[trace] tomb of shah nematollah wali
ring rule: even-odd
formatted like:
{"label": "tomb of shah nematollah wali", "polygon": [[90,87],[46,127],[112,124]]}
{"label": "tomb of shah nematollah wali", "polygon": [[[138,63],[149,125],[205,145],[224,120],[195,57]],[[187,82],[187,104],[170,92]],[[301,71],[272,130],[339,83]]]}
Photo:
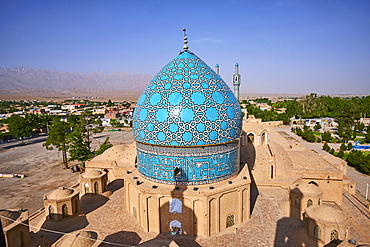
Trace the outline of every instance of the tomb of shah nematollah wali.
{"label": "tomb of shah nematollah wali", "polygon": [[[324,156],[314,153],[272,129],[281,122],[263,122],[250,116],[243,116],[238,100],[241,79],[238,63],[233,77],[234,93],[228,87],[219,74],[219,65],[214,71],[188,48],[186,34],[184,34],[184,46],[179,55],[162,68],[144,90],[136,105],[133,117],[133,127],[134,143],[127,145],[117,145],[86,163],[86,171],[80,175],[79,197],[99,194],[110,197],[111,192],[107,190],[107,183],[123,179],[123,205],[145,231],[159,234],[184,235],[206,238],[221,233],[230,227],[250,221],[257,207],[259,198],[270,199],[271,206],[265,205],[269,211],[284,211],[288,217],[277,220],[276,235],[271,246],[323,246],[329,243],[340,243],[351,238],[349,222],[349,218],[342,209],[342,192],[355,193],[355,184],[345,176],[346,164],[341,160],[332,156]],[[44,198],[46,221],[61,222],[80,213],[80,205],[75,196],[58,193],[58,200],[54,202],[48,193]],[[62,237],[52,246],[67,246],[74,239],[87,240],[82,236],[89,235],[90,246],[98,246],[99,233],[80,231],[66,239]],[[285,229],[277,227],[290,217],[296,220],[297,230],[294,237],[285,235]],[[15,235],[13,228],[6,229],[5,237]],[[73,191],[60,187],[58,191]],[[60,215],[52,215],[60,211]]]}

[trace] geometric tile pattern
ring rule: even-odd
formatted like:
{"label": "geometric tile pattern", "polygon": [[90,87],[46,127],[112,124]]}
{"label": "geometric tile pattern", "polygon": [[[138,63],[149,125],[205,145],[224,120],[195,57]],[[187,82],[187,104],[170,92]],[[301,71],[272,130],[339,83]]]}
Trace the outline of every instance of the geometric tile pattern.
{"label": "geometric tile pattern", "polygon": [[[239,141],[235,141],[230,143],[202,147],[197,150],[191,150],[194,148],[179,147],[153,146],[145,144],[137,143],[138,170],[142,176],[151,181],[168,184],[187,185],[207,184],[217,182],[228,178],[235,175],[239,170]],[[169,149],[179,149],[177,152]],[[176,176],[174,171],[178,171]]]}
{"label": "geometric tile pattern", "polygon": [[217,144],[230,142],[239,138],[241,133],[241,112],[239,104],[233,93],[224,81],[207,65],[202,60],[192,53],[184,51],[169,63],[161,70],[158,73],[144,90],[136,105],[133,120],[133,131],[135,140],[142,143],[169,146],[200,146]]}

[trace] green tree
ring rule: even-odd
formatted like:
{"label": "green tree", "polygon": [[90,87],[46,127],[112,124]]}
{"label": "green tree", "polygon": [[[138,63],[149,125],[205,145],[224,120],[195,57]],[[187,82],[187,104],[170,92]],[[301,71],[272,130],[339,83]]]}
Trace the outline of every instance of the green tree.
{"label": "green tree", "polygon": [[328,142],[332,139],[331,133],[328,131],[324,131],[326,132],[323,132],[322,136],[322,140]]}
{"label": "green tree", "polygon": [[28,121],[24,118],[17,115],[13,115],[7,119],[8,125],[8,127],[10,134],[17,138],[19,138],[22,140],[22,144],[25,137],[30,137],[33,128],[32,127],[29,121]]}
{"label": "green tree", "polygon": [[122,127],[122,124],[116,119],[112,119],[111,118],[110,123],[113,127]]}
{"label": "green tree", "polygon": [[341,117],[338,121],[338,134],[341,138],[343,134],[343,124],[344,126],[343,120]]}
{"label": "green tree", "polygon": [[314,142],[316,141],[316,137],[315,136],[311,130],[306,130],[308,131],[304,131],[302,135],[302,138],[309,142]]}
{"label": "green tree", "polygon": [[323,151],[324,150],[328,152],[330,150],[330,146],[326,143],[324,143],[323,147]]}
{"label": "green tree", "polygon": [[42,145],[48,150],[52,150],[54,145],[58,150],[62,152],[62,157],[65,168],[68,168],[68,165],[67,152],[69,148],[69,144],[70,142],[69,137],[70,127],[69,123],[61,121],[55,121],[50,127],[50,132],[49,130],[48,136],[45,143]]}
{"label": "green tree", "polygon": [[109,137],[107,137],[104,142],[104,143],[100,145],[99,149],[95,152],[95,155],[99,155],[101,154],[108,149],[113,146],[109,141]]}
{"label": "green tree", "polygon": [[370,142],[370,127],[368,127],[367,130],[367,134],[365,136],[367,142]]}
{"label": "green tree", "polygon": [[351,150],[353,147],[352,143],[349,142],[347,146],[347,150]]}
{"label": "green tree", "polygon": [[89,148],[89,146],[87,142],[88,140],[86,137],[87,133],[85,132],[80,128],[75,128],[73,132],[69,135],[70,143],[69,151],[70,157],[69,161],[70,160],[76,160],[80,162],[84,165],[87,160],[93,157],[93,155]]}
{"label": "green tree", "polygon": [[344,140],[346,142],[351,139],[351,135],[352,136],[350,132],[348,131],[344,132],[344,134],[342,136],[342,137]]}
{"label": "green tree", "polygon": [[298,136],[302,136],[303,132],[301,128],[297,128],[296,133]]}
{"label": "green tree", "polygon": [[347,145],[346,147],[345,143],[342,143],[340,146],[340,150],[344,150],[343,151],[347,149]]}
{"label": "green tree", "polygon": [[357,127],[355,123],[353,130],[353,134],[352,139],[354,140],[357,136],[357,128],[356,130]]}
{"label": "green tree", "polygon": [[316,123],[314,127],[315,130],[318,130],[322,128],[320,124],[318,123]]}
{"label": "green tree", "polygon": [[365,127],[364,123],[359,123],[357,124],[357,128],[359,131],[363,131]]}
{"label": "green tree", "polygon": [[370,160],[367,154],[366,156],[362,151],[357,150],[353,150],[348,154],[347,159],[347,163],[352,166],[353,166],[360,171],[367,174],[370,174]]}
{"label": "green tree", "polygon": [[71,125],[73,130],[77,129],[83,134],[83,138],[85,138],[84,143],[91,152],[91,147],[90,145],[94,134],[102,132],[104,128],[101,125],[102,122],[98,116],[94,116],[90,111],[84,111],[80,116],[72,115],[68,116],[68,121]]}
{"label": "green tree", "polygon": [[344,157],[344,153],[343,150],[340,150],[337,155],[337,157],[342,158]]}

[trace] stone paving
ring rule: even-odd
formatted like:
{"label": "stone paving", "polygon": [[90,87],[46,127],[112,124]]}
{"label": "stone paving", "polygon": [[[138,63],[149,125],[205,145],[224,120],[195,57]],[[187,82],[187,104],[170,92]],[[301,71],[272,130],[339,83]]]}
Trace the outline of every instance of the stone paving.
{"label": "stone paving", "polygon": [[[35,226],[40,225],[45,228],[67,233],[75,231],[79,229],[94,231],[99,233],[99,239],[104,241],[100,246],[106,247],[111,246],[135,246],[141,243],[154,239],[164,244],[168,243],[168,240],[172,240],[180,246],[198,247],[201,246],[228,246],[232,247],[239,246],[264,246],[268,247],[291,246],[299,246],[296,234],[303,226],[302,222],[293,218],[289,218],[289,213],[283,210],[286,206],[286,202],[288,198],[288,192],[283,189],[262,187],[258,188],[259,194],[253,211],[250,220],[227,229],[208,238],[197,238],[186,236],[173,236],[165,233],[158,235],[146,232],[139,226],[133,216],[124,209],[123,202],[123,192],[122,181],[117,180],[108,187],[114,194],[106,193],[107,197],[103,196],[91,196],[83,197],[81,203],[83,211],[81,216],[59,222],[50,224],[31,221],[30,224]],[[341,207],[350,217],[351,223],[350,236],[359,242],[369,242],[370,240],[367,233],[370,228],[370,222],[350,203],[345,199]],[[44,246],[51,246],[44,243],[51,243],[59,239],[62,235],[31,229],[35,232],[32,236],[33,241],[31,247],[38,247],[42,242]]]}
{"label": "stone paving", "polygon": [[[186,236],[172,236],[169,234],[161,234],[158,236],[153,233],[147,233],[139,226],[134,218],[123,208],[123,194],[122,181],[115,181],[113,184],[113,193],[108,199],[103,196],[96,196],[84,198],[81,203],[84,213],[73,219],[51,224],[41,224],[45,228],[52,229],[56,231],[66,232],[71,232],[81,229],[99,232],[99,239],[105,241],[101,246],[115,246],[112,244],[119,244],[116,246],[134,246],[154,238],[161,240],[165,243],[170,238],[180,246],[192,246],[196,247],[201,246],[296,246],[297,242],[295,238],[296,233],[302,226],[300,221],[289,218],[289,215],[281,209],[281,205],[286,201],[288,196],[287,191],[277,188],[260,188],[258,198],[252,215],[250,220],[244,223],[229,228],[222,232],[208,238],[200,238],[196,239]],[[48,238],[50,243],[59,239],[62,235],[40,231],[35,231],[31,247],[38,246],[42,238]],[[40,223],[30,221],[30,225],[40,225]]]}

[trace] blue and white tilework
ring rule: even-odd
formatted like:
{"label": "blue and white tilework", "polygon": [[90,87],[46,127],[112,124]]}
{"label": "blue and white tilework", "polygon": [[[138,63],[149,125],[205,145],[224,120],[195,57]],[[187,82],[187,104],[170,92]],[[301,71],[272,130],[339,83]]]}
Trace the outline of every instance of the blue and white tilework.
{"label": "blue and white tilework", "polygon": [[[195,148],[181,147],[151,146],[153,145],[137,143],[138,170],[142,176],[151,181],[169,184],[188,185],[206,184],[220,181],[235,175],[239,170],[239,141],[234,141],[229,143]],[[175,169],[178,169],[178,173],[175,177]]]}
{"label": "blue and white tilework", "polygon": [[207,65],[199,58],[190,52],[184,51],[164,67],[153,79],[145,89],[138,101],[134,114],[133,131],[135,140],[142,143],[166,146],[201,146],[225,143],[239,139],[241,132],[241,126],[242,122],[240,106],[232,92],[225,82]]}

